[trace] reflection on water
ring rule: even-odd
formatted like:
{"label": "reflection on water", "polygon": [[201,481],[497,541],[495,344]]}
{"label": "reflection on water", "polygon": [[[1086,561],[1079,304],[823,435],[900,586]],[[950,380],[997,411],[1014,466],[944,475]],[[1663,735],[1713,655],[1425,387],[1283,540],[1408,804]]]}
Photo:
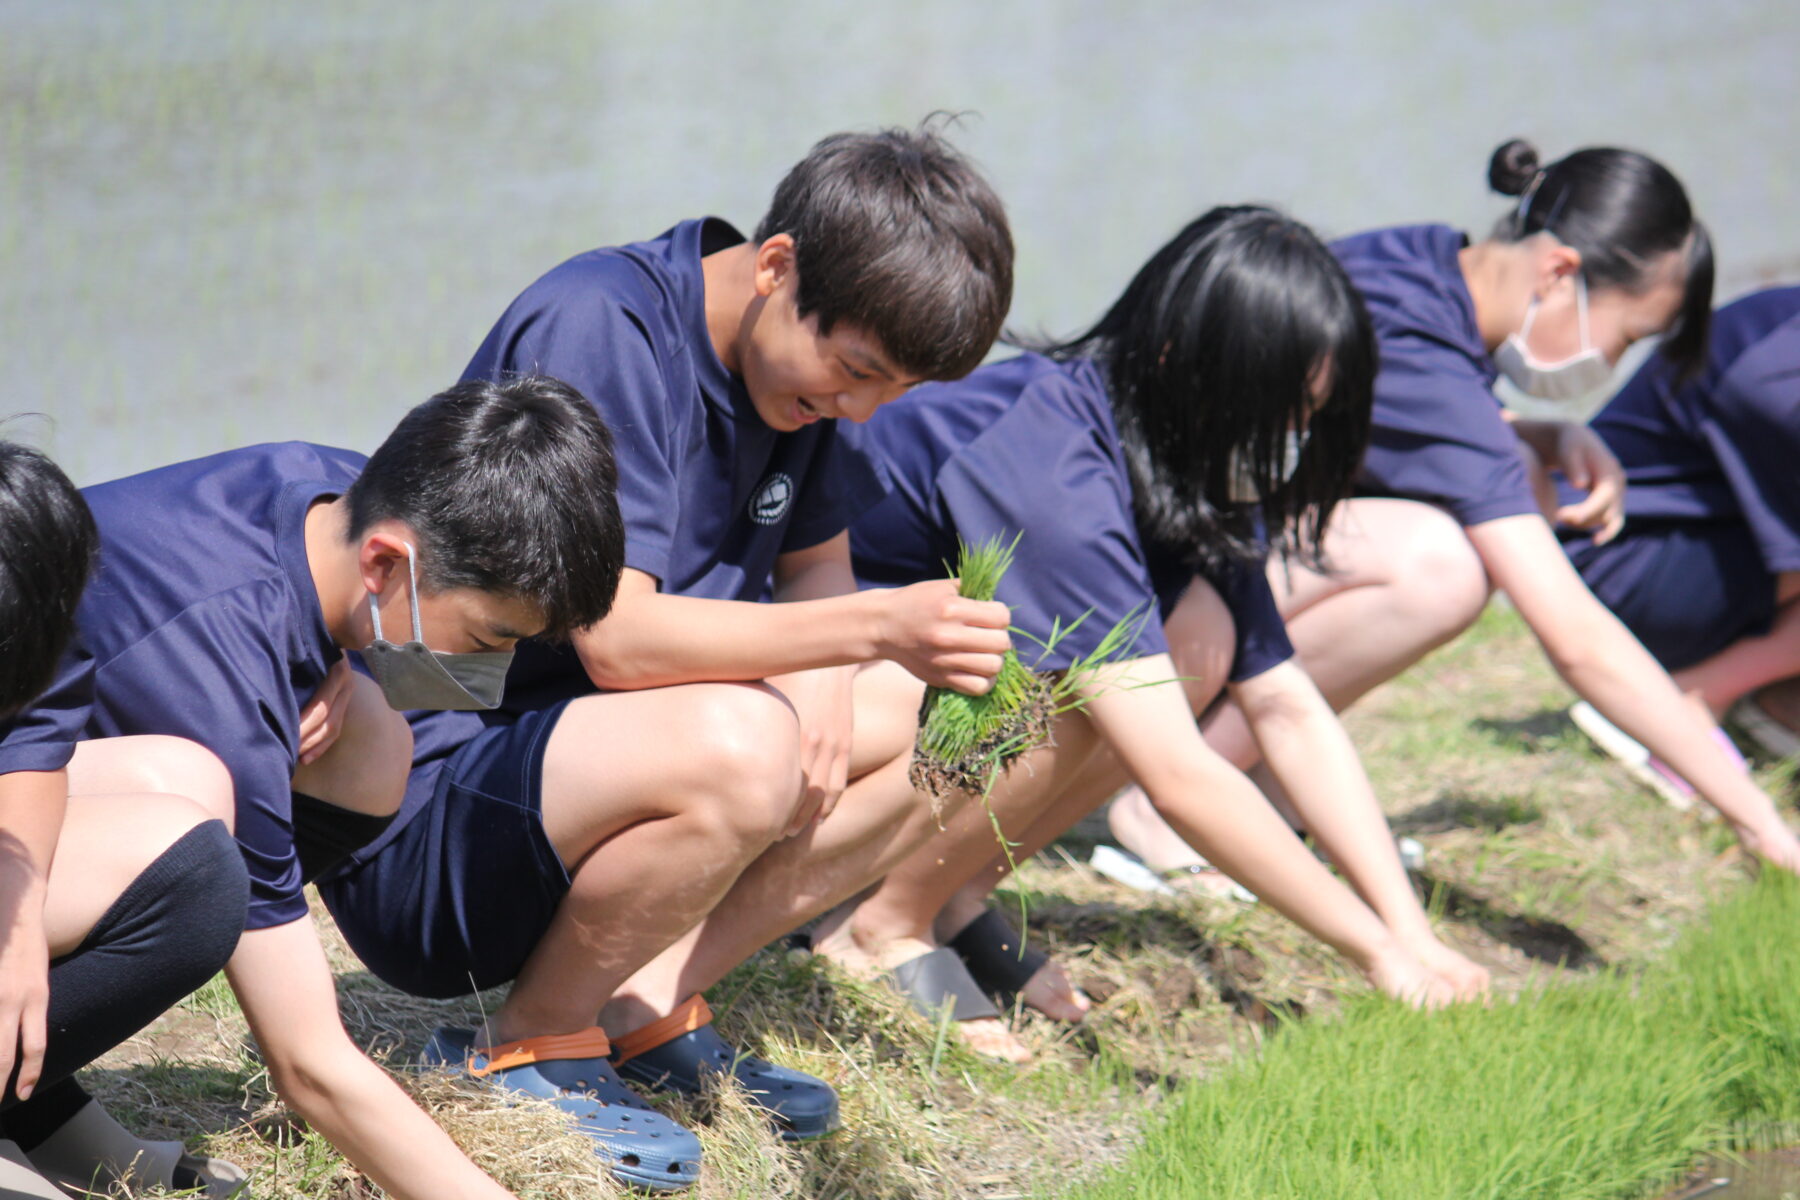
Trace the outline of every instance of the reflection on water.
{"label": "reflection on water", "polygon": [[1397,0],[1251,5],[1161,0],[1125,5],[1086,0],[882,0],[721,6],[688,0],[444,0],[427,6],[320,0],[297,6],[201,0],[130,4],[0,1],[0,412],[41,409],[57,419],[50,447],[83,482],[246,441],[301,437],[368,449],[405,407],[455,378],[491,322],[523,285],[561,258],[592,246],[652,236],[680,218],[711,211],[753,224],[781,171],[827,130],[913,121],[939,107],[981,113],[960,136],[1007,196],[1019,242],[1017,323],[1062,332],[1093,318],[1146,254],[1205,205],[1256,199],[1282,204],[1331,233],[1424,218],[1484,229],[1499,207],[1483,190],[1486,154],[1504,137],[1526,132],[1551,153],[1596,140],[1647,147],[1681,171],[1715,228],[1728,287],[1774,272],[1800,276],[1800,157],[1800,99],[1790,57],[1800,38],[1800,5],[1778,0],[1663,6],[1647,21],[1640,0],[1475,0],[1452,6]]}
{"label": "reflection on water", "polygon": [[1749,1155],[1743,1160],[1709,1159],[1697,1170],[1690,1184],[1669,1195],[1668,1200],[1800,1200],[1800,1148]]}

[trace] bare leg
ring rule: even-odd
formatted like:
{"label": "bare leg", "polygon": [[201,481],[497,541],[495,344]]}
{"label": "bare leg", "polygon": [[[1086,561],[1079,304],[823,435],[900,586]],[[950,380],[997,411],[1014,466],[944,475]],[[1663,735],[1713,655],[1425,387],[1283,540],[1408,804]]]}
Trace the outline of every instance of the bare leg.
{"label": "bare leg", "polygon": [[907,772],[923,685],[896,665],[882,661],[860,671],[855,683],[856,729],[851,770],[853,781],[830,816],[795,837],[773,844],[745,870],[700,924],[683,939],[637,972],[619,991],[603,1013],[603,1022],[630,1028],[669,1011],[684,998],[711,986],[755,951],[869,886],[938,828],[928,800],[911,789]]}
{"label": "bare leg", "polygon": [[[1440,509],[1416,501],[1362,497],[1339,505],[1325,534],[1326,573],[1295,564],[1270,563],[1270,580],[1299,660],[1334,709],[1341,712],[1374,687],[1395,676],[1470,626],[1485,607],[1490,587],[1479,557],[1458,524]],[[1124,844],[1153,866],[1165,868],[1193,863],[1195,854],[1139,794],[1129,797],[1115,829]],[[1202,730],[1209,745],[1235,765],[1248,771],[1262,756],[1238,707],[1226,700],[1209,712]]]}
{"label": "bare leg", "polygon": [[[1778,608],[1769,632],[1761,636],[1744,638],[1702,662],[1674,673],[1673,677],[1683,691],[1703,701],[1715,719],[1723,715],[1738,699],[1763,687],[1800,676],[1800,572],[1786,572],[1777,577]],[[1778,699],[1782,689],[1770,688],[1771,708],[1787,708]],[[1770,714],[1795,729],[1794,719],[1800,719],[1800,710],[1794,711],[1788,720],[1775,711]]]}
{"label": "bare leg", "polygon": [[385,816],[398,812],[404,797],[413,748],[411,732],[404,717],[387,703],[377,684],[366,676],[352,675],[350,702],[345,712],[343,732],[321,757],[295,771],[293,789],[325,803],[368,815]]}
{"label": "bare leg", "polygon": [[588,1029],[605,1006],[602,1024],[623,1034],[661,1015],[614,993],[631,974],[676,942],[719,902],[744,867],[783,832],[801,793],[797,727],[787,702],[766,685],[696,684],[587,697],[568,706],[550,737],[542,769],[543,820],[546,833],[569,868],[573,884],[493,1021],[495,1042]]}

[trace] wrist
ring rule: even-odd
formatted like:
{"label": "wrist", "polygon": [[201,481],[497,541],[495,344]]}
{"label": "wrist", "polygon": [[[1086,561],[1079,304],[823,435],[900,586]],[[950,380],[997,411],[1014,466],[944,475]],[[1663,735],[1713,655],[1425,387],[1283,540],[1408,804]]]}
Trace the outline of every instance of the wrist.
{"label": "wrist", "polygon": [[899,589],[879,588],[861,591],[855,594],[855,638],[866,652],[862,661],[894,658],[894,645],[892,616],[893,598],[899,595]]}

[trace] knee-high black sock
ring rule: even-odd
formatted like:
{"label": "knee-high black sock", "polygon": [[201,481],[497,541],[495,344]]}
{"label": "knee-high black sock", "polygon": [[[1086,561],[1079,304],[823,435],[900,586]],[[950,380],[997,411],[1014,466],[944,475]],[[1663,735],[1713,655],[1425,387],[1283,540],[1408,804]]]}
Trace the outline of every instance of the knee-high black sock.
{"label": "knee-high black sock", "polygon": [[248,878],[238,847],[221,821],[203,822],[177,840],[128,885],[77,949],[51,963],[47,1053],[38,1089],[23,1103],[15,1099],[16,1069],[0,1096],[0,1118],[7,1137],[28,1150],[61,1125],[87,1098],[68,1078],[77,1070],[137,1032],[224,967],[242,931],[248,899]]}

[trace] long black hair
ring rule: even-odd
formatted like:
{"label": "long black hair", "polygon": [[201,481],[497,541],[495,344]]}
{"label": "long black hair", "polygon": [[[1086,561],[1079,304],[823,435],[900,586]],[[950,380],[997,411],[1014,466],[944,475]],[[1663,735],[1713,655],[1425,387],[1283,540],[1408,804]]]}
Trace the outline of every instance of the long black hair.
{"label": "long black hair", "polygon": [[[1114,418],[1130,477],[1137,528],[1145,543],[1201,568],[1260,557],[1268,550],[1317,563],[1322,529],[1336,503],[1347,495],[1367,442],[1377,359],[1374,335],[1363,301],[1334,256],[1306,226],[1266,207],[1219,207],[1195,220],[1152,256],[1097,325],[1069,340],[1028,346],[1057,359],[1094,358],[1107,375]],[[1256,528],[1257,506],[1231,502],[1229,480],[1237,462],[1259,490],[1266,536]],[[1293,478],[1280,479],[1288,431],[1306,431],[1308,440]],[[1321,405],[1313,397],[1313,379],[1328,368],[1330,389]]]}
{"label": "long black hair", "polygon": [[43,454],[20,445],[0,440],[0,721],[12,717],[51,685],[59,661],[73,633],[77,607],[98,547],[98,534],[89,508],[67,476]]}
{"label": "long black hair", "polygon": [[1671,251],[1684,251],[1683,299],[1677,318],[1662,342],[1662,352],[1686,379],[1704,365],[1715,275],[1712,247],[1707,229],[1696,217],[1682,184],[1666,167],[1639,152],[1603,147],[1581,149],[1543,167],[1536,149],[1527,141],[1515,138],[1498,147],[1490,159],[1488,179],[1494,191],[1522,199],[1496,226],[1493,236],[1509,243],[1544,231],[1581,253],[1581,269],[1592,291],[1615,287],[1638,293],[1658,282],[1661,259]]}

